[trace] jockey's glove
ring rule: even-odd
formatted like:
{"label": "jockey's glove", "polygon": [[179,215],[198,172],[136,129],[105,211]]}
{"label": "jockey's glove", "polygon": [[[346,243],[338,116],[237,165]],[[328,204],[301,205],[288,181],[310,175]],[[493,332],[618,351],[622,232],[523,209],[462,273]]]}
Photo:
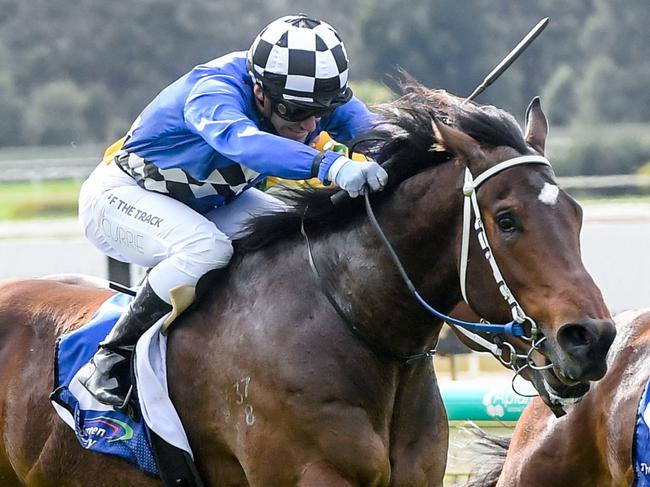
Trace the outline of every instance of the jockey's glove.
{"label": "jockey's glove", "polygon": [[335,182],[338,186],[344,190],[353,198],[358,196],[363,193],[364,187],[368,187],[371,191],[379,191],[384,188],[388,180],[388,174],[379,164],[373,161],[354,161],[344,156],[335,160],[328,172],[328,179]]}

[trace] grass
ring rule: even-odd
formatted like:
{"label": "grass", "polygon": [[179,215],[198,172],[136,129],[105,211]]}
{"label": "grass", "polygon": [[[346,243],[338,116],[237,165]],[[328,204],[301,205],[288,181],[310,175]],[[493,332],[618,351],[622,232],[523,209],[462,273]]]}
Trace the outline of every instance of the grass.
{"label": "grass", "polygon": [[0,220],[24,220],[40,218],[58,218],[77,217],[77,200],[81,182],[69,180],[70,181],[49,181],[29,183],[6,183],[0,184]]}

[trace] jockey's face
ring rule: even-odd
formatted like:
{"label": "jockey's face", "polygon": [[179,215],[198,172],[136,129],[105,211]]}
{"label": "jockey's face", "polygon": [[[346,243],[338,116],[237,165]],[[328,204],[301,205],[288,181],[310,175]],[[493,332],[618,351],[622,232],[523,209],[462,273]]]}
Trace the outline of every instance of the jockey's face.
{"label": "jockey's face", "polygon": [[289,121],[282,118],[273,110],[273,104],[270,98],[266,96],[259,85],[254,85],[254,91],[257,107],[261,114],[266,118],[270,120],[278,135],[293,140],[300,142],[304,142],[309,134],[316,129],[316,124],[319,119],[315,116],[311,116],[301,121]]}
{"label": "jockey's face", "polygon": [[304,142],[309,133],[310,133],[316,129],[317,117],[311,116],[304,120],[297,122],[293,122],[282,119],[276,113],[272,113],[270,120],[276,131],[280,136],[301,142]]}

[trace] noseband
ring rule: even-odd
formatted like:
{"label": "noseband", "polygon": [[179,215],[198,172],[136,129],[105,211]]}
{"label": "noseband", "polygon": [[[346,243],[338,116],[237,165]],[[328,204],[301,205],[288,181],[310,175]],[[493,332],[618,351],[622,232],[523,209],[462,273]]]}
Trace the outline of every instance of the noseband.
{"label": "noseband", "polygon": [[[519,373],[525,368],[544,369],[552,365],[540,367],[533,363],[532,354],[545,340],[545,336],[538,339],[539,331],[534,320],[526,314],[508,287],[493,256],[481,217],[476,191],[481,184],[491,177],[511,167],[526,164],[543,164],[551,167],[550,163],[545,157],[536,155],[525,155],[503,161],[493,166],[474,178],[467,167],[465,171],[463,221],[463,228],[459,274],[461,292],[464,299],[468,303],[466,290],[467,266],[469,255],[470,224],[472,209],[474,212],[474,227],[484,256],[490,265],[494,279],[502,296],[511,310],[513,321],[505,324],[494,324],[483,321],[479,323],[463,321],[440,312],[428,304],[419,293],[408,276],[400,260],[376,219],[371,206],[368,192],[364,193],[366,209],[370,223],[384,245],[410,292],[426,310],[436,317],[454,327],[468,338],[496,356],[503,364]],[[320,284],[323,292],[337,312],[344,320],[355,334],[379,354],[408,363],[435,354],[435,349],[409,355],[396,354],[386,349],[368,336],[344,312],[326,287],[325,282],[315,264],[309,240],[304,228],[304,214],[301,230],[306,241],[310,265]],[[527,354],[518,354],[512,344],[495,336],[490,342],[475,332],[513,336],[530,342],[530,349]],[[530,323],[530,335],[526,336],[525,323]],[[508,359],[503,359],[504,351],[508,351]],[[521,366],[522,359],[526,364]]]}

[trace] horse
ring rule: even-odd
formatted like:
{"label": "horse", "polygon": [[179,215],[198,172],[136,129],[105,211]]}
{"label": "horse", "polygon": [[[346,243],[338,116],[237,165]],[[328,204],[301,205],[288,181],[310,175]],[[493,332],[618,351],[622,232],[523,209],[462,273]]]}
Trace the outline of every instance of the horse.
{"label": "horse", "polygon": [[487,448],[488,468],[469,482],[466,486],[499,487],[585,486],[611,487],[632,485],[635,479],[633,464],[634,432],[639,401],[650,376],[650,309],[628,311],[616,316],[617,336],[610,350],[608,372],[579,403],[571,407],[565,417],[554,419],[539,397],[530,402],[518,421],[511,438],[497,438],[478,433],[483,438],[478,442]]}
{"label": "horse", "polygon": [[[300,190],[293,195],[292,211],[255,218],[248,235],[235,242],[235,258],[169,330],[167,358],[169,394],[185,426],[198,471],[208,486],[391,487],[442,485],[448,447],[448,423],[430,355],[443,323],[413,297],[371,222],[364,217],[364,202],[349,198],[332,204],[334,189]],[[558,186],[552,168],[542,159],[548,126],[538,98],[529,105],[525,134],[512,115],[495,107],[479,105],[410,80],[401,96],[381,109],[381,123],[366,137],[367,152],[383,163],[390,161],[388,187],[364,198],[422,299],[442,312],[449,312],[465,295],[475,313],[496,324],[513,318],[513,301],[526,312],[522,324],[528,336],[544,337],[530,347],[543,385],[557,396],[578,397],[606,372],[606,355],[616,331],[600,291],[582,264],[579,245],[581,207]],[[83,450],[48,402],[53,373],[53,351],[56,337],[83,324],[113,291],[50,279],[16,279],[0,284],[0,356],[4,365],[0,377],[0,477],[3,486],[157,485],[159,481],[118,460]],[[474,238],[463,251],[463,209],[468,173],[486,179],[475,192],[491,253]],[[318,271],[318,278],[310,268],[310,256]],[[502,279],[495,281],[496,262]]]}

